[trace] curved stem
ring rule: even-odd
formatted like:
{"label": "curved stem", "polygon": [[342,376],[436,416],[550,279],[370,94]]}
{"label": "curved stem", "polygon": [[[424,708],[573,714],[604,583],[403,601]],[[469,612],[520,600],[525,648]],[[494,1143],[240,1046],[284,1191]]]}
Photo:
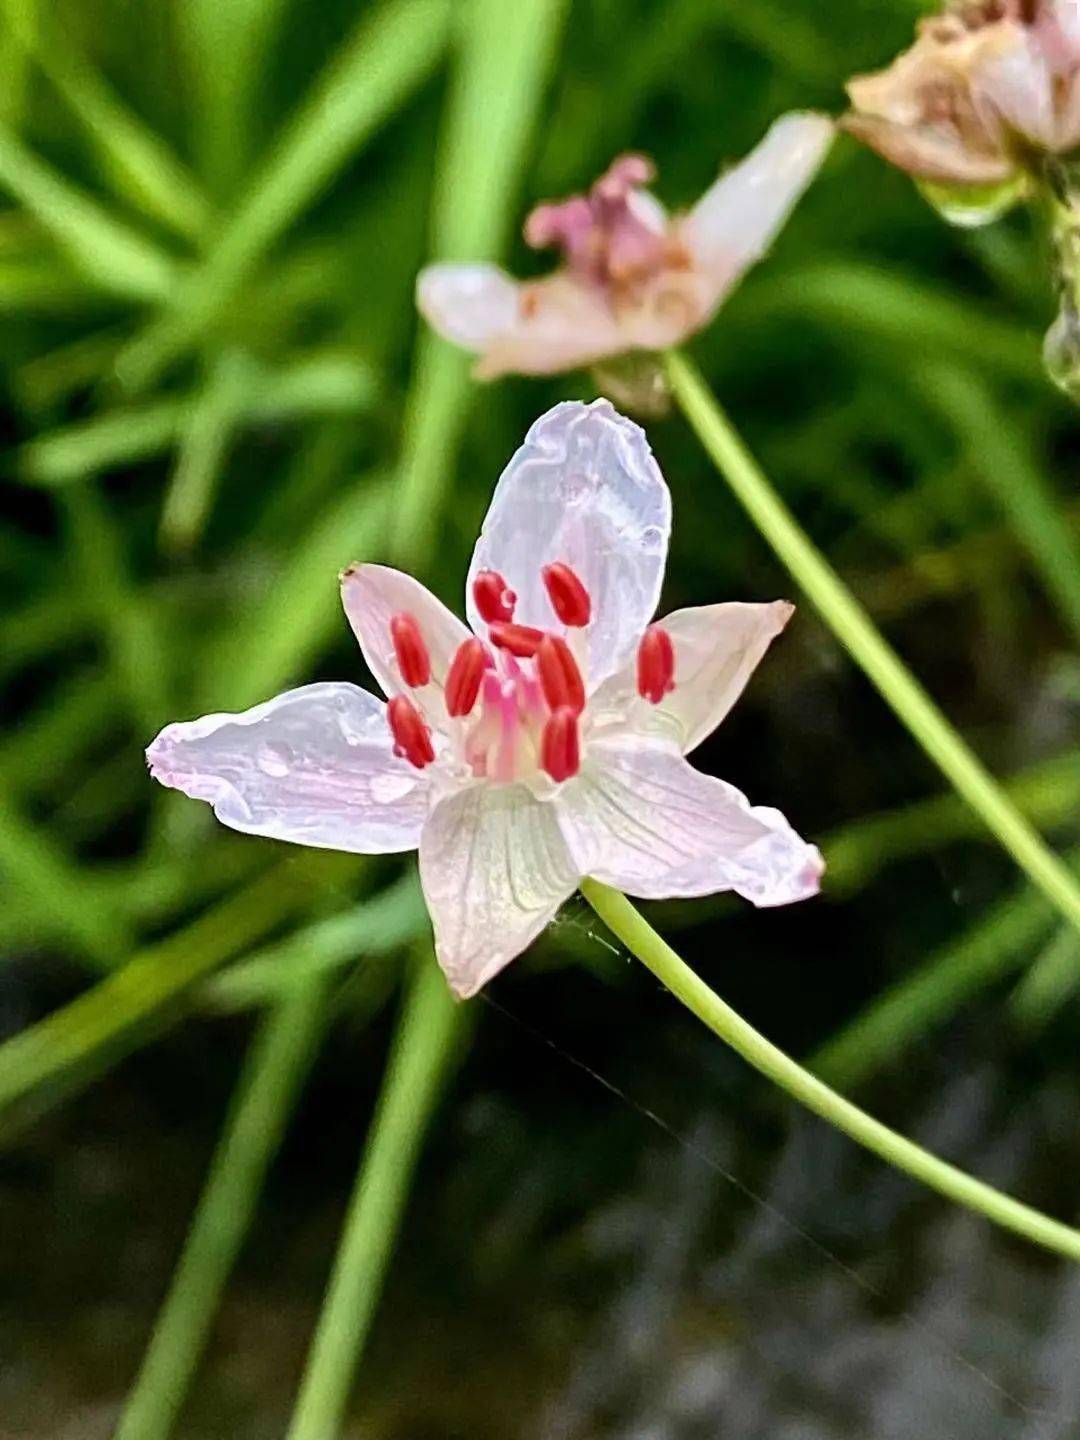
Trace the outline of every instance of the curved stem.
{"label": "curved stem", "polygon": [[580,887],[584,897],[616,937],[701,1021],[751,1065],[802,1104],[889,1163],[938,1192],[1035,1243],[1080,1262],[1080,1232],[975,1179],[882,1124],[821,1082],[760,1034],[719,997],[691,970],[623,895],[596,881],[587,879]]}
{"label": "curved stem", "polygon": [[919,744],[1021,868],[1073,926],[1080,930],[1080,885],[1063,861],[1046,845],[898,657],[774,491],[689,359],[672,351],[664,358],[669,382],[684,413],[713,462],[760,531],[835,634]]}

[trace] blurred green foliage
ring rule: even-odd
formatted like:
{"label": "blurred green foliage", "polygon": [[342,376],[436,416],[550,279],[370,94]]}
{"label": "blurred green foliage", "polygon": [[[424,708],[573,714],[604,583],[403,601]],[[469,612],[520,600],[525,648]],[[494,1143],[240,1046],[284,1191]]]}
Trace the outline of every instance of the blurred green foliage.
{"label": "blurred green foliage", "polygon": [[[538,265],[514,236],[530,203],[585,186],[618,150],[643,149],[658,161],[662,199],[685,205],[786,108],[841,108],[844,77],[882,62],[906,42],[918,7],[906,0],[842,0],[817,11],[788,0],[588,0],[508,5],[496,0],[229,0],[0,0],[0,344],[5,454],[1,508],[0,954],[58,967],[86,993],[6,1043],[0,1062],[0,1126],[25,1120],[190,1008],[298,1006],[313,1028],[348,1007],[369,1015],[393,992],[396,960],[426,928],[412,877],[385,863],[291,851],[218,828],[203,807],[150,787],[140,752],[165,720],[247,705],[311,676],[363,677],[337,602],[336,571],[357,557],[411,562],[454,604],[491,485],[532,419],[557,398],[593,393],[588,376],[473,386],[466,359],[420,329],[412,305],[413,278],[425,258],[500,256],[522,272]],[[1069,489],[1080,425],[1040,371],[1039,338],[1051,315],[1039,236],[1023,213],[985,232],[948,231],[901,176],[843,140],[776,246],[694,348],[703,371],[806,526],[1025,808],[1059,840],[1076,830],[1080,514]],[[1071,996],[1080,968],[1039,900],[1007,892],[980,835],[814,621],[805,614],[745,702],[758,726],[737,720],[706,758],[827,841],[834,879],[816,934],[853,926],[872,950],[842,1011],[893,987],[822,1059],[836,1077],[861,1078],[1003,977],[1030,972],[1015,1006],[1024,1026],[1044,1024]],[[668,602],[771,597],[789,587],[679,420],[649,426],[677,503]],[[976,908],[940,895],[939,854],[977,867]],[[606,968],[604,953],[562,928],[541,952]],[[709,944],[729,909],[704,905],[669,910]],[[878,906],[898,889],[919,907],[882,942]]]}

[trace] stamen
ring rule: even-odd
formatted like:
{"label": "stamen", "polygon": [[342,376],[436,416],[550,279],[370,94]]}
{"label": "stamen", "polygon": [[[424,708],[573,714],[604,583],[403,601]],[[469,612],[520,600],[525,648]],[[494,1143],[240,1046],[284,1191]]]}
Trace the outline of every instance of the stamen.
{"label": "stamen", "polygon": [[452,717],[461,717],[469,714],[474,707],[489,660],[487,652],[479,639],[473,637],[462,642],[455,654],[447,675],[445,690],[445,701],[448,714]]}
{"label": "stamen", "polygon": [[405,684],[412,688],[421,687],[429,683],[431,676],[430,656],[419,625],[414,616],[405,611],[392,616],[390,623],[390,633],[401,677]]}
{"label": "stamen", "polygon": [[675,664],[674,646],[669,633],[658,625],[652,625],[646,631],[640,643],[637,656],[637,683],[638,693],[653,704],[658,704],[675,686],[674,674]]}
{"label": "stamen", "polygon": [[543,567],[541,575],[549,597],[558,619],[568,627],[583,627],[588,624],[591,617],[591,601],[588,591],[576,573],[566,563],[556,562]]}
{"label": "stamen", "polygon": [[487,624],[506,622],[512,620],[517,597],[500,574],[493,571],[480,571],[474,578],[472,590],[474,602],[481,617]]}
{"label": "stamen", "polygon": [[390,729],[395,742],[394,754],[407,760],[418,769],[422,769],[433,761],[434,755],[430,732],[416,707],[406,696],[396,696],[389,701],[387,712]]}
{"label": "stamen", "polygon": [[570,707],[561,707],[551,715],[545,725],[542,736],[540,761],[541,767],[555,782],[560,783],[577,774],[580,768],[580,749],[577,717]]}
{"label": "stamen", "polygon": [[552,712],[562,708],[569,708],[574,715],[580,715],[585,706],[585,690],[580,670],[570,648],[562,638],[548,635],[543,638],[536,653],[537,669],[545,701]]}
{"label": "stamen", "polygon": [[535,655],[541,642],[544,638],[544,632],[533,627],[511,623],[491,623],[489,634],[492,644],[518,658],[531,658]]}

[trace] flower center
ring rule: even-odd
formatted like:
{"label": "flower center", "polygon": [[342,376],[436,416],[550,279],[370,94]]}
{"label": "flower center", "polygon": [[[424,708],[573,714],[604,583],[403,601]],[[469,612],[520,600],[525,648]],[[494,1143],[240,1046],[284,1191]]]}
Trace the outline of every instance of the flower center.
{"label": "flower center", "polygon": [[[542,568],[541,577],[556,618],[566,628],[566,635],[513,621],[516,597],[496,571],[480,572],[473,583],[474,604],[488,626],[488,643],[473,635],[462,642],[454,654],[441,687],[451,759],[475,778],[503,784],[529,780],[543,773],[559,784],[579,773],[587,698],[583,666],[586,658],[585,631],[592,614],[591,596],[578,574],[565,562],[554,562]],[[390,636],[402,682],[411,689],[427,691],[423,701],[428,714],[435,693],[430,653],[416,618],[403,611],[390,619]],[[637,654],[637,691],[642,698],[657,705],[675,686],[675,655],[670,633],[654,624],[643,635]],[[401,694],[388,703],[388,718],[396,754],[422,770],[436,758],[430,730],[415,702]]]}

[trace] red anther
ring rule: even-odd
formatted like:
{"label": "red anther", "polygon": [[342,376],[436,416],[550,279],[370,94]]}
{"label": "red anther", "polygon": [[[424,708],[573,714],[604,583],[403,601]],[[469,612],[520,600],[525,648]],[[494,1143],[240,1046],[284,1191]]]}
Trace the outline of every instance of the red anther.
{"label": "red anther", "polygon": [[591,616],[591,601],[587,589],[572,568],[561,561],[542,567],[542,578],[552,605],[559,620],[569,627],[581,628],[588,624]]}
{"label": "red anther", "polygon": [[568,644],[560,637],[545,635],[536,652],[537,670],[546,703],[553,712],[564,707],[568,708],[576,715],[580,715],[585,706],[585,689],[580,670]]}
{"label": "red anther", "polygon": [[657,705],[674,687],[675,656],[673,643],[669,633],[658,625],[652,625],[646,631],[639,645],[637,657],[637,687],[639,695]]}
{"label": "red anther", "polygon": [[416,707],[406,696],[396,696],[390,700],[387,709],[389,725],[395,742],[394,754],[407,760],[420,770],[433,761],[434,755],[430,731]]}
{"label": "red anther", "polygon": [[489,656],[480,640],[473,637],[462,642],[455,654],[448,672],[445,689],[445,701],[448,714],[452,717],[461,717],[469,714],[475,705],[484,673],[490,662]]}
{"label": "red anther", "polygon": [[481,617],[488,624],[511,621],[513,616],[516,596],[499,573],[492,571],[479,571],[474,580],[472,590],[474,602]]}
{"label": "red anther", "polygon": [[514,623],[492,623],[490,627],[489,634],[492,644],[518,658],[531,658],[535,655],[544,636],[544,632],[532,627]]}
{"label": "red anther", "polygon": [[418,623],[413,615],[402,611],[392,617],[390,623],[390,633],[401,677],[405,684],[414,688],[428,684],[431,677],[430,655]]}
{"label": "red anther", "polygon": [[560,783],[577,774],[580,768],[580,749],[577,717],[571,707],[565,706],[554,711],[547,721],[542,734],[540,763],[543,770],[555,781]]}

